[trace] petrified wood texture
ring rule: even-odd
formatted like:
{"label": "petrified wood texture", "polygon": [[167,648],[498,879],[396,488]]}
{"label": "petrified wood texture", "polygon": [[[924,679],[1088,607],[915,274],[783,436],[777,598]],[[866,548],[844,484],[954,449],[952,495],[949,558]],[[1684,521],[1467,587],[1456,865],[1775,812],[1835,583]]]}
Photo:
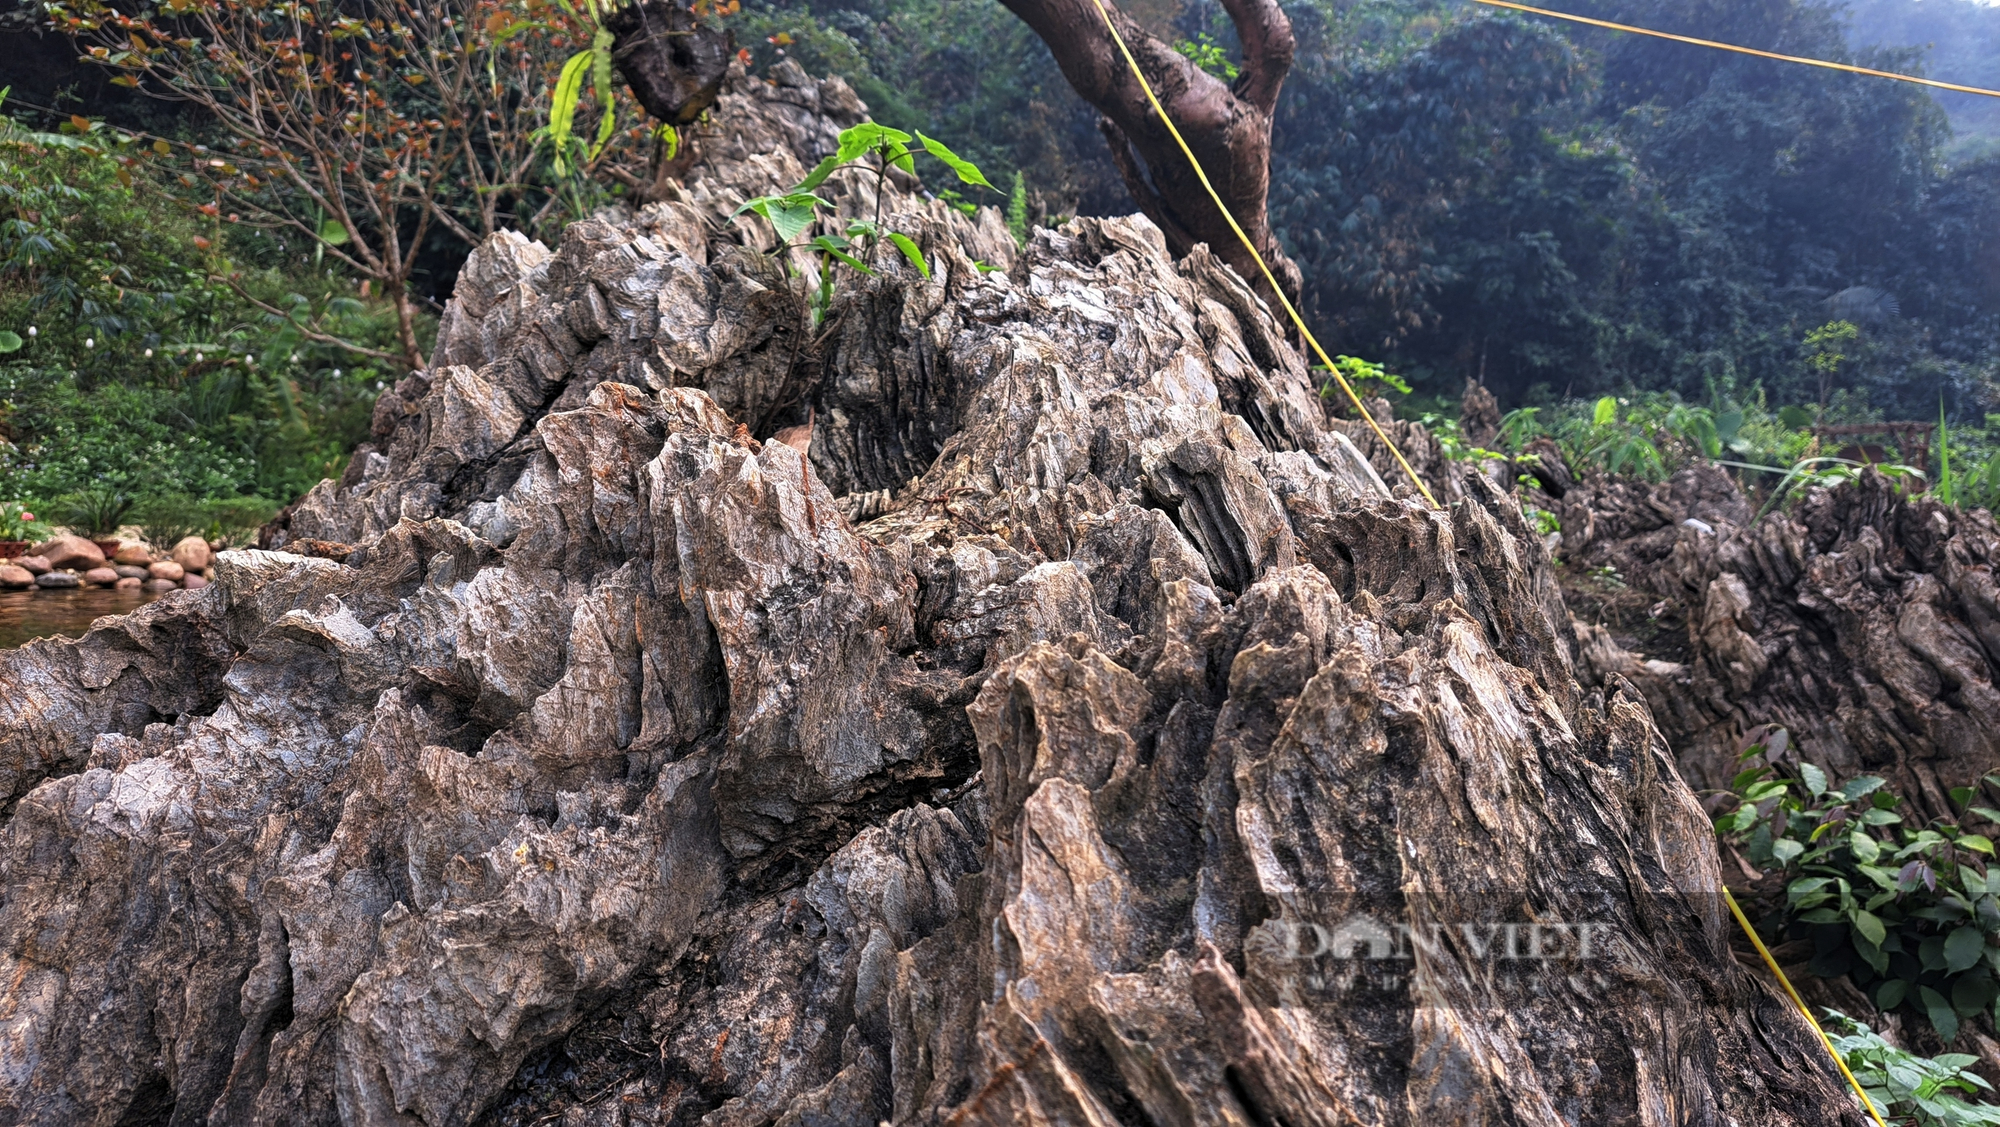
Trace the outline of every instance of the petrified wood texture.
{"label": "petrified wood texture", "polygon": [[[680,199],[573,225],[554,251],[503,234],[468,264],[430,367],[382,397],[374,448],[296,507],[268,550],[224,553],[215,585],[0,659],[0,1117],[28,1123],[672,1124],[1831,1124],[1855,1120],[1802,1021],[1730,958],[1708,825],[1635,691],[1577,684],[1569,620],[1546,556],[1512,501],[1478,476],[1458,476],[1447,513],[1393,499],[1363,453],[1325,419],[1302,365],[1242,280],[1203,250],[1176,262],[1145,220],[1078,221],[1015,252],[990,210],[973,221],[891,182],[882,210],[927,251],[930,279],[884,252],[873,280],[847,275],[821,327],[759,228],[722,221],[743,194],[789,183],[825,151],[853,95],[797,76],[733,87]],[[836,182],[843,209],[873,212],[872,179]],[[341,560],[284,552],[286,538],[354,546]]]}
{"label": "petrified wood texture", "polygon": [[1723,789],[1738,768],[1735,754],[1743,738],[1762,724],[1783,724],[1794,736],[1789,759],[1815,762],[1841,777],[1880,773],[1926,817],[1956,814],[1947,790],[1974,784],[2000,764],[2000,596],[1993,577],[2000,541],[1991,513],[1905,498],[1892,481],[1870,470],[1854,485],[1811,491],[1789,510],[1757,514],[1719,470],[1700,466],[1656,487],[1593,479],[1562,500],[1565,549],[1578,566],[1612,566],[1660,602],[1659,618],[1685,624],[1684,661],[1664,661],[1626,652],[1600,631],[1583,629],[1585,669],[1621,673],[1644,691],[1691,784]]}

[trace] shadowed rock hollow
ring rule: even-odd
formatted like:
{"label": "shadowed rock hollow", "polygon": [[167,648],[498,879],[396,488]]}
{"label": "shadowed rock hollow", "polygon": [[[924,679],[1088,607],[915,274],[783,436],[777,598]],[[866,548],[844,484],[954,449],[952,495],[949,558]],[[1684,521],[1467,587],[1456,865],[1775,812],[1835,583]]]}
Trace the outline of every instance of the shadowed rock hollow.
{"label": "shadowed rock hollow", "polygon": [[[505,234],[478,250],[445,317],[432,365],[381,399],[372,447],[296,507],[268,550],[224,553],[216,585],[0,658],[0,1120],[54,1124],[1259,1124],[1829,1124],[1858,1121],[1802,1021],[1731,959],[1710,830],[1639,695],[1614,674],[1580,687],[1567,611],[1516,503],[1476,476],[1451,477],[1447,513],[1393,498],[1366,454],[1325,417],[1301,363],[1243,282],[1202,249],[1176,263],[1145,220],[1079,220],[1016,251],[991,209],[972,220],[894,180],[881,209],[925,248],[929,280],[887,252],[872,279],[846,274],[823,327],[757,224],[724,219],[742,197],[795,182],[863,110],[845,86],[783,68],[772,83],[733,79],[678,199],[572,225],[554,250]],[[874,211],[871,178],[833,182],[843,212]]]}

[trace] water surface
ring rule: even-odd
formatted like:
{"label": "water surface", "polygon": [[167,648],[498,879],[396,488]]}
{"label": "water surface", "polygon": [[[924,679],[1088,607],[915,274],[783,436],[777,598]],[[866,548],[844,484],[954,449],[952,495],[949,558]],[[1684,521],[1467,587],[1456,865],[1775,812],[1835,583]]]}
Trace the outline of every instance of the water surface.
{"label": "water surface", "polygon": [[120,591],[106,588],[81,587],[63,590],[0,591],[0,649],[17,647],[32,639],[57,635],[79,638],[87,631],[92,621],[101,616],[127,613],[159,597],[158,593],[135,590]]}

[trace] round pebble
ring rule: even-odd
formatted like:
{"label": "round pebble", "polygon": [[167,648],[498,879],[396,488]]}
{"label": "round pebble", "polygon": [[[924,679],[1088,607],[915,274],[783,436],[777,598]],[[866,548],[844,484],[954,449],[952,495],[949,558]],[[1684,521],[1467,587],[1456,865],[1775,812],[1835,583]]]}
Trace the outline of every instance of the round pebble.
{"label": "round pebble", "polygon": [[140,590],[144,581],[136,577],[120,577],[115,584],[115,589],[122,591],[127,590]]}
{"label": "round pebble", "polygon": [[150,573],[147,567],[127,564],[121,564],[113,568],[118,577],[139,580],[143,580],[150,577]]}
{"label": "round pebble", "polygon": [[47,589],[62,589],[75,588],[81,586],[81,580],[73,573],[58,571],[51,571],[37,577],[35,581],[37,586]]}
{"label": "round pebble", "polygon": [[85,571],[81,577],[84,583],[95,586],[108,587],[114,585],[120,577],[116,571],[109,567],[100,567]]}
{"label": "round pebble", "polygon": [[181,564],[169,560],[152,563],[148,570],[153,578],[177,582],[187,573]]}
{"label": "round pebble", "polygon": [[165,592],[179,589],[179,584],[171,580],[159,578],[152,578],[144,581],[142,585],[144,590],[155,592]]}

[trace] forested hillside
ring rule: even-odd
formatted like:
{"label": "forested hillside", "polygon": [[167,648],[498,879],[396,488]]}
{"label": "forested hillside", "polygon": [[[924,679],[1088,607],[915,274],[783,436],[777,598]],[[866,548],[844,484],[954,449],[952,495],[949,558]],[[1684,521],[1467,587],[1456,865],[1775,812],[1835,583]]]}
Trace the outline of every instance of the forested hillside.
{"label": "forested hillside", "polygon": [[[1927,76],[1945,81],[1991,89],[2000,88],[2000,6],[1981,0],[1847,0],[1848,40],[1857,46],[1923,48]],[[2000,150],[2000,99],[1941,90],[1934,96],[1949,116],[1955,136],[1946,153],[1955,160],[1971,159]]]}

